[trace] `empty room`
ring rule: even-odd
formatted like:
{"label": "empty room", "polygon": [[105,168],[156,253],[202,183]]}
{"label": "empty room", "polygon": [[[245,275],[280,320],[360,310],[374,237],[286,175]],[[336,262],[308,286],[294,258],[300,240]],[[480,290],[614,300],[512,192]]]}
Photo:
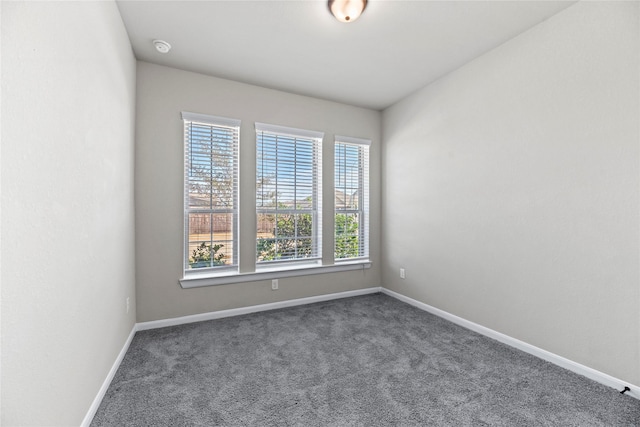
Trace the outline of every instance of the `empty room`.
{"label": "empty room", "polygon": [[0,132],[0,422],[2,426],[606,426],[640,426],[640,1],[420,1],[366,0],[146,1],[1,1]]}

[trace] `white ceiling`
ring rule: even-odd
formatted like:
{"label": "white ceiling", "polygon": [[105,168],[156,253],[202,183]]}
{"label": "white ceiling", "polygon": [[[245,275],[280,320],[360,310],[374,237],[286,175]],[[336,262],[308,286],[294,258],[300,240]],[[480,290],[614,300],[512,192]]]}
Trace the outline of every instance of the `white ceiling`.
{"label": "white ceiling", "polygon": [[[306,0],[290,1],[140,1],[120,0],[118,5],[136,56],[140,60],[294,93],[375,109],[382,109],[570,6],[574,1],[417,1],[371,0],[362,16],[357,21],[347,24],[338,22],[329,12],[326,1]],[[152,39],[164,39],[172,45],[172,50],[166,55],[159,54],[152,45]]]}

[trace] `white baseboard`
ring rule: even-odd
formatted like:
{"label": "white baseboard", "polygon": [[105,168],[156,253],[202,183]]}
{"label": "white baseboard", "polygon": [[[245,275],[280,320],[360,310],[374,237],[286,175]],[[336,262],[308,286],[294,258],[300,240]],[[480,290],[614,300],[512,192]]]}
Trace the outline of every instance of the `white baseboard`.
{"label": "white baseboard", "polygon": [[625,394],[640,400],[640,387],[629,383],[609,375],[532,345],[462,318],[411,298],[382,287],[381,292],[404,302],[473,331],[530,354],[568,370],[615,389],[622,391],[625,386],[631,388]]}
{"label": "white baseboard", "polygon": [[382,287],[373,287],[362,289],[315,296],[258,305],[217,311],[179,317],[138,323],[136,326],[139,331],[179,325],[190,323],[229,317],[270,310],[314,303],[381,292]]}
{"label": "white baseboard", "polygon": [[137,330],[136,325],[134,325],[123,347],[119,353],[116,359],[90,407],[81,424],[81,427],[89,427],[116,373],[121,363],[125,356]]}

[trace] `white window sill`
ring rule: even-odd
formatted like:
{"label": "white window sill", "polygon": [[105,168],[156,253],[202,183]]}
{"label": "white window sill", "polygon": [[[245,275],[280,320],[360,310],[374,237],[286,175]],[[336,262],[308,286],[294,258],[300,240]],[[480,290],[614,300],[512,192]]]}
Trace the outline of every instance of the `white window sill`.
{"label": "white window sill", "polygon": [[184,277],[178,281],[182,288],[190,288],[210,286],[265,280],[277,279],[281,278],[340,272],[354,270],[363,270],[371,267],[371,262],[367,260],[360,260],[349,262],[342,261],[332,265],[305,265],[281,267],[277,268],[272,267],[261,269],[255,272],[247,273],[228,272],[215,274],[192,274]]}

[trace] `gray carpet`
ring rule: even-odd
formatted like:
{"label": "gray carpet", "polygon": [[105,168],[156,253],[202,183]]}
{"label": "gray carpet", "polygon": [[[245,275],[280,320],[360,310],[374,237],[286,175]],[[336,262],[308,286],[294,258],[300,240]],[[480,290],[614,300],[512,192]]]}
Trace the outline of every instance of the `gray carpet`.
{"label": "gray carpet", "polygon": [[640,402],[602,385],[470,331],[382,294],[369,295],[137,333],[93,421],[92,426],[386,426],[392,425],[469,426],[640,426]]}

